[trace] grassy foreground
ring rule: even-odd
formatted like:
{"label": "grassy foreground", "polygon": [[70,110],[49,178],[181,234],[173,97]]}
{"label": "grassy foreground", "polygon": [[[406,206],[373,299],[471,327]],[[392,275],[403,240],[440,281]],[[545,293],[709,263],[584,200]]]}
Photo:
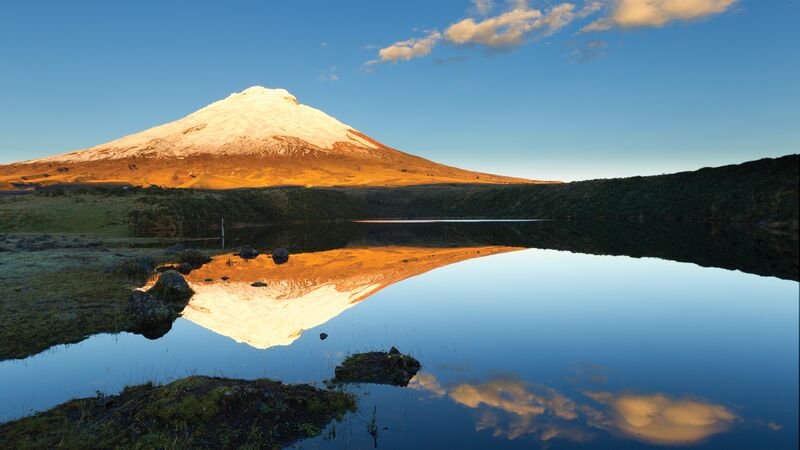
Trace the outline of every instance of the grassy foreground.
{"label": "grassy foreground", "polygon": [[282,448],[300,439],[318,435],[329,422],[356,408],[355,398],[349,393],[316,388],[309,385],[287,385],[267,379],[249,381],[199,376],[192,376],[161,386],[150,384],[128,387],[118,395],[73,400],[42,413],[0,425],[0,440],[7,448],[26,449],[55,448],[164,448],[177,449]]}

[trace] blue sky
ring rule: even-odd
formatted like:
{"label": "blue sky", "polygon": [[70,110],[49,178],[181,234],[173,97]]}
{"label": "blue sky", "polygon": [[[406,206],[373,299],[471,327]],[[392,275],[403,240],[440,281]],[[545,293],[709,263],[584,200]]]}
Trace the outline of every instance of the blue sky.
{"label": "blue sky", "polygon": [[253,85],[287,88],[302,102],[321,109],[390,146],[431,159],[465,168],[533,178],[566,180],[665,173],[799,152],[800,136],[800,2],[791,0],[606,0],[602,2],[516,1],[255,1],[195,2],[5,1],[0,14],[0,164],[91,146],[181,117],[213,101]]}

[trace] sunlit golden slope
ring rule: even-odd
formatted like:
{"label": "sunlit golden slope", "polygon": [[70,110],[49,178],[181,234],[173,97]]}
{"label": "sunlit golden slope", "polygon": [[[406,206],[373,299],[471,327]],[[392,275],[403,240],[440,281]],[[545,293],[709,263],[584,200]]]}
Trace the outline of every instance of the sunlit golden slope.
{"label": "sunlit golden slope", "polygon": [[90,148],[45,158],[0,166],[0,189],[22,188],[63,183],[127,183],[132,185],[216,189],[289,185],[312,186],[397,186],[444,183],[533,183],[537,181],[473,172],[447,166],[389,148],[318,110],[299,103],[296,98],[283,89],[268,89],[256,86],[216,102],[181,119]]}
{"label": "sunlit golden slope", "polygon": [[[233,255],[218,256],[210,263],[191,273],[186,279],[196,293],[183,313],[183,317],[208,329],[257,348],[291,344],[303,331],[325,323],[374,293],[392,284],[443,266],[474,258],[519,250],[514,247],[423,248],[417,247],[368,247],[364,248],[344,248],[328,251],[292,255],[286,264],[277,265],[267,256],[263,255],[253,260],[245,260]],[[252,287],[253,282],[265,282],[267,287]]]}

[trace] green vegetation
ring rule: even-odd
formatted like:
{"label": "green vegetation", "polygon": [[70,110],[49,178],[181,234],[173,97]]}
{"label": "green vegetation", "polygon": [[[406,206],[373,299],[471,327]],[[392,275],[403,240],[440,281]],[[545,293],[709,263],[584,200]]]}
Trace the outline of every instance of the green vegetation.
{"label": "green vegetation", "polygon": [[104,237],[123,237],[131,235],[129,219],[130,212],[137,207],[137,203],[140,197],[136,195],[113,196],[96,194],[91,195],[56,192],[61,195],[56,195],[52,192],[21,196],[0,196],[0,232],[47,233],[87,233]]}
{"label": "green vegetation", "polygon": [[108,275],[100,271],[70,269],[48,273],[41,273],[13,282],[0,284],[0,340],[0,359],[21,358],[38,353],[54,345],[78,342],[93,334],[104,332],[119,332],[129,327],[125,312],[126,301],[130,293],[126,280],[114,277],[110,280]]}
{"label": "green vegetation", "polygon": [[115,249],[125,254],[112,252],[102,247],[89,248],[55,248],[44,251],[18,253],[0,252],[0,267],[2,271],[0,278],[0,345],[0,359],[23,358],[40,352],[52,346],[78,342],[93,334],[108,332],[134,331],[135,327],[126,311],[131,289],[142,284],[148,275],[121,270],[107,271],[107,267],[122,263],[141,255],[163,256],[160,251],[149,249]]}
{"label": "green vegetation", "polygon": [[155,235],[164,236],[206,234],[217,231],[221,218],[231,225],[341,220],[365,218],[539,218],[581,220],[652,220],[738,222],[757,223],[763,226],[798,230],[798,154],[776,159],[766,159],[742,164],[668,175],[591,181],[546,185],[442,185],[393,188],[367,188],[311,189],[293,188],[204,192],[163,190],[161,195],[148,197],[144,200],[150,208],[131,211],[132,228],[137,235]]}
{"label": "green vegetation", "polygon": [[[0,257],[0,360],[22,358],[38,353],[55,345],[79,342],[93,334],[127,331],[157,337],[169,330],[172,321],[160,324],[158,331],[140,323],[129,311],[129,298],[133,289],[142,285],[152,272],[142,266],[141,260],[148,260],[147,266],[183,258],[184,254],[167,255],[163,249],[164,243],[156,240],[113,241],[101,243],[92,238],[81,240],[43,236],[34,238],[0,236]],[[162,248],[148,247],[156,245]]]}
{"label": "green vegetation", "polygon": [[758,223],[764,226],[797,230],[799,217],[798,200],[800,155],[793,155],[775,159],[765,159],[742,164],[667,175],[618,179],[596,180],[550,185],[518,185],[479,187],[406,188],[402,196],[390,190],[373,190],[369,195],[370,211],[381,217],[390,217],[401,212],[400,217],[491,217],[593,220],[652,220],[738,222]]}
{"label": "green vegetation", "polygon": [[161,448],[212,449],[245,448],[282,448],[299,439],[316,436],[332,419],[340,420],[345,413],[356,410],[356,400],[350,393],[319,389],[309,385],[287,385],[267,379],[249,381],[198,376],[192,376],[161,386],[150,384],[128,387],[118,395],[73,400],[42,413],[0,425],[0,441],[10,448],[122,448],[129,449]]}
{"label": "green vegetation", "polygon": [[797,231],[798,224],[798,168],[800,156],[791,155],[780,158],[660,176],[599,180],[547,185],[438,185],[391,188],[275,188],[222,190],[214,191],[128,187],[83,187],[65,191],[57,186],[24,196],[0,196],[0,231],[89,233],[107,236],[196,236],[217,234],[223,218],[230,228],[247,225],[331,221],[370,218],[535,218],[581,220],[647,220],[745,222]]}
{"label": "green vegetation", "polygon": [[333,384],[350,383],[366,383],[385,384],[405,387],[421,368],[420,362],[411,356],[401,354],[395,347],[388,352],[371,352],[354,354],[346,358],[340,365],[335,368],[335,378],[332,380]]}

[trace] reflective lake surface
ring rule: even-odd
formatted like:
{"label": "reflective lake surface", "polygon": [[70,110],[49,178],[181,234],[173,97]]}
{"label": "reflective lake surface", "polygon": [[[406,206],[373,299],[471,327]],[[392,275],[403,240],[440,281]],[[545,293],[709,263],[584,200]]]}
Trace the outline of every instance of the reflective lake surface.
{"label": "reflective lake surface", "polygon": [[791,449],[798,445],[798,296],[796,239],[748,229],[723,229],[699,225],[596,224],[589,228],[564,222],[485,223],[345,224],[239,230],[229,234],[229,247],[246,243],[261,248],[289,247],[289,262],[277,266],[267,255],[244,261],[229,250],[186,277],[196,293],[171,330],[157,340],[129,333],[95,335],[77,344],[57,346],[25,359],[0,361],[0,420],[17,418],[73,398],[119,392],[124,386],[152,380],[164,382],[195,374],[253,379],[266,376],[288,382],[320,383],[333,376],[334,367],[351,353],[396,348],[419,359],[423,367],[407,388],[361,384],[349,387],[359,398],[359,408],[320,437],[295,444],[303,448],[569,448],[645,448],[671,446],[728,449]]}

